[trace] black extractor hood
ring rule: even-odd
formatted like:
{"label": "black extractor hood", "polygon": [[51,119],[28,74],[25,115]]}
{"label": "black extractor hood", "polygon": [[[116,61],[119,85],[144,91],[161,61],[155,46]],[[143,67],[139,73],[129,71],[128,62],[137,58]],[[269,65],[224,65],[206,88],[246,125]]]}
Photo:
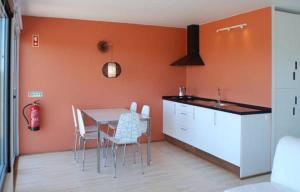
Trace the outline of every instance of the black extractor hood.
{"label": "black extractor hood", "polygon": [[170,65],[173,66],[178,66],[197,65],[204,65],[204,63],[202,59],[199,54],[199,25],[190,25],[188,26],[187,27],[187,55],[177,60]]}

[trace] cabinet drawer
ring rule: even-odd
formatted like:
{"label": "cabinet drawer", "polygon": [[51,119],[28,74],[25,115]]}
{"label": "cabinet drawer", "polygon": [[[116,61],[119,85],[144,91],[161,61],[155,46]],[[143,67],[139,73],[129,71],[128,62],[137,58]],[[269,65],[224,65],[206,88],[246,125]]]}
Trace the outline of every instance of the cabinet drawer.
{"label": "cabinet drawer", "polygon": [[176,107],[178,112],[188,112],[193,106],[185,104],[177,103],[176,102]]}
{"label": "cabinet drawer", "polygon": [[191,127],[190,125],[192,120],[193,122],[194,107],[190,105],[188,105],[177,103],[176,108],[176,131],[176,138],[183,142],[188,143],[190,144],[191,138]]}
{"label": "cabinet drawer", "polygon": [[193,119],[193,106],[184,104],[178,104],[177,102],[176,107],[176,117],[177,117],[179,121],[186,121],[190,119]]}
{"label": "cabinet drawer", "polygon": [[189,135],[190,130],[186,127],[182,126],[178,126],[177,131],[177,139],[185,143],[188,143],[189,145],[190,141],[189,143],[190,139],[190,133]]}

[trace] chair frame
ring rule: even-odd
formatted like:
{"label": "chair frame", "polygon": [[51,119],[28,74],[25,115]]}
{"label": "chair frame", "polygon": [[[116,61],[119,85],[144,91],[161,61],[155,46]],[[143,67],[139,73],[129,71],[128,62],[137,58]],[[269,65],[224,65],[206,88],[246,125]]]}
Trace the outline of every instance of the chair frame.
{"label": "chair frame", "polygon": [[[139,138],[141,135],[138,137],[137,136],[136,142],[120,143],[114,141],[114,139],[116,135],[117,130],[115,130],[113,137],[108,137],[107,140],[112,143],[111,148],[113,158],[114,168],[114,178],[116,178],[117,172],[117,154],[118,146],[123,146],[123,166],[125,165],[126,147],[127,145],[132,144],[137,146],[137,150],[135,151],[134,152],[134,163],[136,163],[136,160],[135,153],[138,152],[140,153],[141,167],[142,174],[144,174],[143,165],[143,158],[142,154],[141,145],[139,141]],[[106,165],[108,154],[108,145],[106,148],[105,163],[104,163],[106,167]],[[129,114],[137,114],[135,113],[126,113]],[[123,121],[121,120],[122,116],[121,114],[120,120]],[[119,124],[118,125],[119,127]],[[117,128],[118,130],[118,127]]]}
{"label": "chair frame", "polygon": [[[83,120],[82,111],[79,109],[77,109],[77,114],[79,130],[80,135],[79,140],[79,144],[80,148],[82,151],[82,171],[84,171],[85,165],[85,156],[86,142],[92,140],[96,140],[98,146],[98,133],[96,132],[88,132],[85,130],[85,126]],[[93,134],[94,134],[95,138],[88,138],[87,135],[88,133]]]}
{"label": "chair frame", "polygon": [[75,109],[75,107],[76,106],[72,105],[72,112],[73,116],[74,128],[75,128],[74,133],[74,145],[73,150],[74,156],[74,160],[77,161],[77,146],[80,145],[80,140],[77,139],[80,137],[79,129],[78,131],[77,117]]}
{"label": "chair frame", "polygon": [[[116,131],[116,127],[117,128],[115,123],[117,123],[115,122],[113,123],[109,123],[108,125],[106,134],[109,135],[109,133],[112,129],[113,133],[112,136],[114,136]],[[138,105],[136,101],[132,101],[134,102],[131,102],[129,110],[132,112],[136,112],[135,113],[137,112],[137,107]],[[106,152],[104,156],[104,158],[106,157],[108,148],[108,143],[105,144]],[[126,146],[124,150],[125,152],[126,150]],[[123,164],[125,164],[125,160],[124,160]],[[125,157],[123,158],[125,159]]]}
{"label": "chair frame", "polygon": [[[80,139],[80,134],[78,124],[78,115],[76,113],[77,108],[73,105],[72,106],[72,110],[74,126],[75,130],[74,131],[74,145],[73,147],[74,159],[77,163],[78,161],[78,151],[77,147],[79,146],[79,149],[81,149],[80,146],[81,148]],[[88,126],[86,127],[85,128],[87,133],[96,132],[97,132],[97,127],[93,126]]]}

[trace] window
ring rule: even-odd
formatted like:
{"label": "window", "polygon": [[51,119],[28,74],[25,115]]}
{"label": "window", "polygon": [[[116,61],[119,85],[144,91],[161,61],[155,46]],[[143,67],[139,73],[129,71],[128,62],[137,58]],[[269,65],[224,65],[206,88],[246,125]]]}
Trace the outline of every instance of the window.
{"label": "window", "polygon": [[7,71],[8,67],[8,42],[9,44],[8,37],[8,19],[3,6],[1,2],[0,3],[0,191],[2,186],[7,166],[7,128],[8,130],[7,123],[7,96],[8,90],[7,81],[8,75]]}
{"label": "window", "polygon": [[11,69],[10,67],[11,75],[11,80],[10,84],[11,88],[11,107],[12,107],[10,112],[11,114],[12,121],[10,127],[11,125],[11,130],[10,134],[12,135],[11,150],[12,154],[12,159],[14,162],[18,154],[18,101],[19,76],[18,74],[19,66],[19,38],[20,34],[19,27],[18,15],[16,13],[12,21],[11,30],[12,39],[11,44],[11,59],[10,63]]}

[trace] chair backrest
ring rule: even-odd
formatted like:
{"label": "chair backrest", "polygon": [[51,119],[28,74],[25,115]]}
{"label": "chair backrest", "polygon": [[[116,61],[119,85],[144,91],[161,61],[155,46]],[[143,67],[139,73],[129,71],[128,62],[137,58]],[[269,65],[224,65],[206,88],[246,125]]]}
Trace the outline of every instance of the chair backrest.
{"label": "chair backrest", "polygon": [[148,117],[150,116],[150,107],[147,105],[143,105],[141,113],[143,116]]}
{"label": "chair backrest", "polygon": [[77,112],[78,122],[80,135],[82,136],[86,133],[83,119],[82,113],[80,109],[77,109]]}
{"label": "chair backrest", "polygon": [[130,111],[133,112],[137,112],[137,102],[132,102],[130,106]]}
{"label": "chair backrest", "polygon": [[[141,113],[143,117],[149,117],[150,115],[150,107],[147,105],[143,105]],[[148,122],[146,121],[141,121],[140,124],[140,129],[142,133],[146,133],[148,128]]]}
{"label": "chair backrest", "polygon": [[280,184],[295,190],[296,191],[300,191],[299,172],[300,174],[300,140],[299,138],[289,137],[283,137],[279,142],[276,149],[273,165],[272,173],[271,178],[271,182],[279,183]]}
{"label": "chair backrest", "polygon": [[78,130],[77,119],[76,115],[76,111],[74,105],[72,105],[72,109],[73,119],[75,130],[76,132]]}
{"label": "chair backrest", "polygon": [[140,119],[138,114],[133,112],[129,113],[125,113],[121,115],[119,120],[115,135],[115,138],[119,140],[121,142],[128,142],[132,141],[133,142],[137,141],[138,137],[142,136],[141,135],[141,132],[139,128]]}

